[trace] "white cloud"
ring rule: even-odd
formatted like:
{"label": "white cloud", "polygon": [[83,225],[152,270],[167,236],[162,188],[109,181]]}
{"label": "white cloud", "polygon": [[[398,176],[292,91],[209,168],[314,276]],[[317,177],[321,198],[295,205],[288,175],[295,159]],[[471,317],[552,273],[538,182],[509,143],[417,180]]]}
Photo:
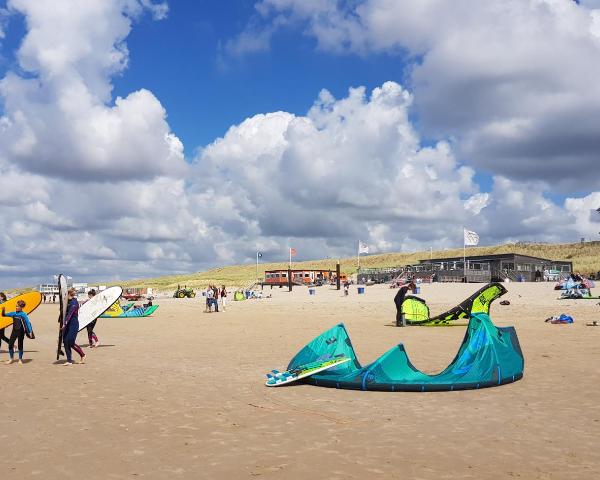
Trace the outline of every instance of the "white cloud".
{"label": "white cloud", "polygon": [[[296,247],[302,259],[353,255],[359,237],[376,251],[437,248],[461,244],[463,223],[473,226],[485,243],[514,239],[566,240],[596,229],[589,211],[598,197],[569,198],[563,207],[545,198],[547,183],[516,180],[496,173],[491,191],[481,191],[475,180],[475,169],[461,162],[459,154],[469,146],[467,134],[459,145],[447,135],[436,142],[425,141],[410,119],[423,89],[411,92],[392,80],[372,90],[351,87],[347,96],[337,99],[324,89],[305,116],[282,112],[259,113],[230,127],[226,134],[201,150],[190,166],[183,159],[183,146],[167,123],[165,110],[154,94],[144,88],[121,98],[112,99],[112,78],[125,72],[129,56],[125,42],[133,21],[145,11],[160,19],[167,13],[166,7],[140,0],[54,1],[13,0],[10,8],[24,14],[28,30],[17,56],[21,69],[8,73],[0,82],[4,109],[0,122],[0,192],[2,224],[9,226],[0,235],[0,270],[5,286],[49,280],[59,270],[78,278],[106,280],[192,271],[225,263],[253,261],[256,250],[263,252],[265,260],[285,259],[288,245]],[[326,39],[342,38],[344,49],[355,48],[347,37],[353,29],[352,42],[364,49],[391,48],[392,29],[377,43],[327,2],[304,2],[295,5],[297,18],[317,7],[323,23],[313,34],[325,34],[330,25],[324,20],[333,13],[350,24]],[[499,117],[484,123],[480,135],[518,140],[524,129],[536,127],[536,118]],[[432,52],[436,44],[426,35],[415,39],[414,51]],[[294,3],[290,0],[261,3],[262,13]]]}
{"label": "white cloud", "polygon": [[[311,249],[318,256],[318,245],[335,245],[339,238],[366,238],[368,230],[375,233],[374,245],[398,245],[410,238],[417,241],[433,226],[444,226],[451,214],[458,221],[468,215],[461,200],[462,196],[475,194],[478,188],[472,181],[473,171],[457,164],[449,145],[443,142],[431,147],[421,147],[418,136],[407,117],[412,96],[398,84],[389,81],[367,95],[364,88],[351,89],[347,98],[336,100],[325,90],[306,117],[293,116],[282,112],[255,116],[230,129],[225,136],[204,149],[196,166],[212,185],[220,185],[218,196],[224,194],[244,218],[228,221],[228,231],[236,230],[241,235],[284,238],[301,236],[314,239]],[[387,230],[381,227],[383,220],[389,224]]]}
{"label": "white cloud", "polygon": [[600,212],[597,211],[600,207],[600,192],[594,192],[582,198],[568,198],[565,202],[565,208],[572,218],[575,227],[580,235],[588,239],[597,239],[600,234]]}
{"label": "white cloud", "polygon": [[158,175],[181,175],[185,169],[182,144],[169,128],[164,108],[152,93],[143,89],[111,102],[112,76],[123,71],[128,61],[128,53],[124,40],[131,28],[131,22],[146,6],[155,13],[162,8],[147,1],[141,3],[131,0],[89,1],[85,2],[36,0],[11,0],[10,7],[26,16],[28,31],[18,51],[17,58],[26,75],[10,72],[0,83],[0,95],[5,105],[0,130],[0,154],[27,171],[81,181],[116,180],[135,178],[151,178]]}
{"label": "white cloud", "polygon": [[491,172],[519,180],[543,179],[564,191],[585,188],[600,189],[600,178],[585,173],[600,163],[600,87],[596,79],[600,77],[600,11],[596,1],[576,3],[568,0],[460,0],[449,2],[442,0],[363,0],[356,2],[308,2],[301,0],[262,0],[257,7],[268,30],[277,18],[278,24],[296,26],[317,40],[319,48],[338,53],[355,53],[361,55],[384,52],[397,56],[399,62],[407,62],[415,99],[414,106],[426,134],[435,138],[456,138],[457,155]]}

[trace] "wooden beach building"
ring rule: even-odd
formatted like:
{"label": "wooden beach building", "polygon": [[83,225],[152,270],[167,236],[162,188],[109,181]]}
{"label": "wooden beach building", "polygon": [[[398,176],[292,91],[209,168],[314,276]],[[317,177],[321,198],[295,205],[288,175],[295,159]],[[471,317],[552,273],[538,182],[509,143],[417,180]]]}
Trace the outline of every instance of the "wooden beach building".
{"label": "wooden beach building", "polygon": [[426,281],[453,282],[466,282],[487,283],[493,281],[503,281],[507,278],[511,281],[536,281],[536,271],[540,271],[542,278],[551,279],[565,278],[573,271],[572,262],[568,261],[556,260],[511,253],[509,254],[476,255],[466,256],[466,266],[463,257],[436,258],[421,260],[419,264],[380,269],[361,269],[358,273],[358,283],[385,283],[401,277],[419,279]]}
{"label": "wooden beach building", "polygon": [[[280,269],[278,270],[271,270],[265,271],[264,285],[281,286],[288,285],[288,274],[291,273],[292,283],[298,285],[304,285],[325,284],[334,283],[336,279],[336,271],[331,269],[327,270],[321,269],[294,269],[290,270],[286,269]],[[341,273],[340,278],[342,282],[346,280],[346,275]]]}

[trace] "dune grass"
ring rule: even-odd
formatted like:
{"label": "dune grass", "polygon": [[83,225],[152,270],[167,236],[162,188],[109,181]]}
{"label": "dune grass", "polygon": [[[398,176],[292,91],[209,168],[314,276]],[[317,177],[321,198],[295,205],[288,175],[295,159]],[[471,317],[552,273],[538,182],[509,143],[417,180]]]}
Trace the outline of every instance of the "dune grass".
{"label": "dune grass", "polygon": [[[514,253],[556,260],[572,260],[574,270],[587,274],[600,271],[600,242],[593,242],[565,244],[520,243],[481,247],[467,247],[467,255],[478,255]],[[173,275],[154,278],[132,280],[118,283],[124,287],[151,287],[159,291],[173,291],[179,285],[198,289],[210,284],[243,287],[254,281],[256,276],[256,264],[248,264],[223,267],[184,275]],[[361,256],[361,266],[367,268],[385,268],[417,263],[422,259],[430,258],[430,251],[408,253],[391,253]],[[299,269],[303,268],[336,269],[336,260],[328,259],[326,260],[315,260],[293,263],[293,268]],[[341,271],[349,275],[356,273],[357,269],[356,257],[340,259]],[[462,256],[463,248],[432,251],[433,258],[442,258]],[[278,263],[259,263],[259,276],[264,276],[265,270],[286,269],[288,265],[285,261]]]}

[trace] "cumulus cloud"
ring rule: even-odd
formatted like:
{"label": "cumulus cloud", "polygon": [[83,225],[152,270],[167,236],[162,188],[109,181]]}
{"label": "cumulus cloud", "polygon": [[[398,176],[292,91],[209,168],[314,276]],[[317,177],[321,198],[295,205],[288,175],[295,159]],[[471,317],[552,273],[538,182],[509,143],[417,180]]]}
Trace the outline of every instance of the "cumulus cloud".
{"label": "cumulus cloud", "polygon": [[[283,112],[255,116],[230,129],[225,136],[204,149],[195,166],[214,185],[220,185],[218,196],[228,196],[228,204],[243,215],[238,218],[229,218],[227,228],[247,237],[302,238],[309,255],[322,256],[324,250],[352,254],[354,239],[370,240],[374,251],[420,246],[421,241],[431,242],[432,235],[441,244],[457,232],[461,224],[483,208],[488,195],[481,194],[473,180],[474,171],[458,163],[449,144],[444,142],[424,147],[408,116],[413,96],[397,83],[387,82],[369,93],[363,88],[351,88],[346,98],[337,99],[324,90],[306,116],[296,116]],[[278,250],[282,252],[286,242],[279,242]],[[340,248],[340,239],[347,245]]]}
{"label": "cumulus cloud", "polygon": [[[187,164],[181,143],[168,124],[166,111],[154,94],[145,88],[120,98],[112,98],[113,76],[125,74],[129,56],[125,40],[135,22],[144,12],[159,20],[169,11],[165,4],[141,0],[51,1],[41,0],[10,0],[9,8],[24,16],[27,30],[16,56],[20,66],[0,80],[3,109],[0,118],[0,214],[5,228],[0,234],[0,275],[5,286],[53,280],[51,275],[62,271],[78,279],[109,280],[193,271],[222,264],[252,261],[258,249],[270,260],[285,259],[288,246],[296,247],[301,259],[354,255],[358,238],[368,243],[373,252],[444,247],[461,244],[463,224],[479,232],[486,244],[510,239],[565,240],[593,231],[596,194],[569,199],[561,206],[546,198],[547,181],[514,178],[497,169],[490,191],[482,191],[475,180],[476,169],[463,161],[465,150],[477,157],[469,127],[457,142],[450,134],[426,140],[410,119],[415,108],[421,109],[428,90],[418,83],[417,66],[410,90],[391,80],[369,91],[363,87],[350,88],[347,95],[338,99],[324,89],[304,116],[283,112],[260,112],[230,127],[226,134],[206,146]],[[356,9],[353,20],[337,7],[342,3],[271,0],[257,6],[264,19],[278,11],[286,22],[296,22],[317,10],[313,35],[326,35],[332,14],[349,25],[323,39],[322,48],[333,48],[335,34],[345,50],[402,48],[391,29],[378,45]],[[508,118],[515,107],[511,105],[491,122],[483,109],[479,114],[490,145],[502,135],[520,136],[523,128],[540,129],[536,119]],[[414,52],[430,55],[436,47],[433,34],[414,36]],[[432,8],[433,2],[423,2],[423,6],[406,2],[414,10]],[[293,20],[280,13],[293,8]]]}
{"label": "cumulus cloud", "polygon": [[[152,92],[142,89],[121,98],[112,98],[112,79],[126,70],[129,55],[125,42],[134,22],[147,11],[156,19],[166,18],[167,4],[143,0],[50,1],[40,0],[11,0],[2,15],[23,16],[27,30],[16,53],[19,68],[8,72],[0,81],[1,112],[0,119],[0,194],[3,224],[10,226],[0,238],[0,264],[9,277],[41,281],[61,270],[98,279],[111,277],[122,272],[155,272],[167,263],[170,271],[187,271],[190,263],[174,240],[192,238],[199,222],[183,205],[184,214],[177,215],[186,199],[182,180],[188,167],[184,160],[182,144],[169,127],[164,109]],[[152,244],[164,243],[162,257],[152,252]]]}
{"label": "cumulus cloud", "polygon": [[152,93],[143,89],[112,101],[112,76],[120,73],[127,67],[128,53],[124,40],[131,28],[132,21],[143,12],[144,7],[151,9],[155,16],[161,17],[161,6],[148,1],[121,0],[78,2],[75,9],[73,1],[11,0],[9,7],[25,16],[28,31],[17,53],[18,62],[24,73],[10,71],[0,82],[0,92],[4,105],[4,114],[0,120],[0,154],[28,172],[80,181],[94,181],[100,176],[105,180],[119,180],[135,178],[150,178],[162,175],[181,175],[185,168],[182,143],[169,129],[164,108]]}
{"label": "cumulus cloud", "polygon": [[600,192],[594,192],[584,197],[578,198],[568,198],[565,203],[565,208],[572,218],[572,222],[576,228],[578,233],[585,238],[594,239],[600,234],[600,212],[597,210],[600,209]]}
{"label": "cumulus cloud", "polygon": [[596,79],[600,74],[600,12],[596,1],[575,2],[567,0],[495,0],[491,1],[463,0],[448,2],[441,0],[363,0],[355,2],[308,2],[300,0],[262,0],[256,7],[268,30],[272,28],[274,18],[280,25],[294,25],[317,40],[319,48],[333,52],[365,55],[375,52],[397,54],[399,61],[407,62],[417,112],[425,135],[436,138],[455,137],[458,155],[491,172],[518,180],[542,179],[566,192],[579,187],[600,189],[600,178],[585,173],[599,164],[600,87]]}

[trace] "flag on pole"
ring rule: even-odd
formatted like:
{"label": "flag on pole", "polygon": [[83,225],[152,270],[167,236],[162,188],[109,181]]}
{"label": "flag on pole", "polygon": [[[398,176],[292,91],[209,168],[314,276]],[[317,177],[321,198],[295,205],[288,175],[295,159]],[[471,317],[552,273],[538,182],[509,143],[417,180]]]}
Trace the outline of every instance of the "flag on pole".
{"label": "flag on pole", "polygon": [[359,241],[359,246],[358,250],[359,254],[363,253],[368,254],[369,252],[369,248],[367,244],[361,241]]}
{"label": "flag on pole", "polygon": [[296,256],[297,252],[298,251],[294,248],[291,248],[290,246],[290,255],[291,257]]}
{"label": "flag on pole", "polygon": [[474,246],[478,245],[479,241],[479,236],[477,233],[463,228],[464,232],[464,246]]}

